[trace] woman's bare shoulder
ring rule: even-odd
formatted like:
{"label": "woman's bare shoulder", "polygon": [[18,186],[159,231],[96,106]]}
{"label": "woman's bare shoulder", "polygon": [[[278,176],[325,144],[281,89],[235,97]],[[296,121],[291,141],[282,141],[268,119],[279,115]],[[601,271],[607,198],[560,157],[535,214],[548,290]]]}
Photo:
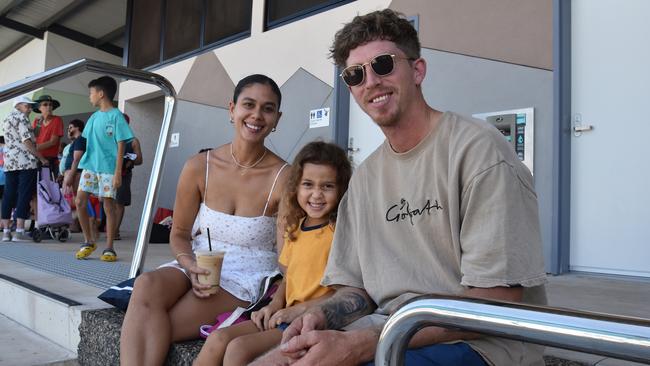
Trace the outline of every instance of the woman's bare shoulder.
{"label": "woman's bare shoulder", "polygon": [[204,172],[207,161],[207,155],[210,154],[210,159],[220,159],[225,145],[215,148],[209,148],[203,149],[196,154],[190,157],[185,163],[185,168],[192,171],[196,170],[197,171]]}
{"label": "woman's bare shoulder", "polygon": [[203,170],[205,166],[206,162],[206,156],[209,151],[205,151],[194,155],[189,158],[186,161],[184,165],[184,170],[187,170],[191,172],[196,171]]}
{"label": "woman's bare shoulder", "polygon": [[268,153],[269,159],[268,157],[269,162],[267,163],[269,167],[273,167],[277,169],[281,167],[286,164],[288,165],[288,163],[282,158],[270,150],[267,150],[270,152]]}

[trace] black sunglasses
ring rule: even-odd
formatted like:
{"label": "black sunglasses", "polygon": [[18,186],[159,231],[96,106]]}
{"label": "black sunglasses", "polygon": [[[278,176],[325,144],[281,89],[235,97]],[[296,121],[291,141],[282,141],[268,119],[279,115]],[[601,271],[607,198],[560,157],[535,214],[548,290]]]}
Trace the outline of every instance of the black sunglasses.
{"label": "black sunglasses", "polygon": [[390,74],[394,70],[395,62],[395,58],[413,61],[413,58],[401,57],[394,54],[382,54],[375,57],[368,62],[363,64],[353,65],[347,67],[341,72],[340,76],[347,85],[351,87],[359,85],[365,80],[365,66],[369,64],[376,76],[385,76]]}
{"label": "black sunglasses", "polygon": [[53,104],[49,102],[43,102],[39,105],[42,107],[46,107],[50,106],[49,107],[53,106]]}

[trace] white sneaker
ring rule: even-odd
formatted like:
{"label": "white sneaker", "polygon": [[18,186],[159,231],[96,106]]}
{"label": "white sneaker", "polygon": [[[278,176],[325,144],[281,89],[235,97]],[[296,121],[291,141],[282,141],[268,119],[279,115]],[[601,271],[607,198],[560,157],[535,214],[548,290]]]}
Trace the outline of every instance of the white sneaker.
{"label": "white sneaker", "polygon": [[2,242],[10,242],[12,240],[11,235],[12,234],[8,231],[3,231],[2,240]]}
{"label": "white sneaker", "polygon": [[32,241],[32,238],[25,232],[15,232],[11,239],[12,242],[25,242]]}

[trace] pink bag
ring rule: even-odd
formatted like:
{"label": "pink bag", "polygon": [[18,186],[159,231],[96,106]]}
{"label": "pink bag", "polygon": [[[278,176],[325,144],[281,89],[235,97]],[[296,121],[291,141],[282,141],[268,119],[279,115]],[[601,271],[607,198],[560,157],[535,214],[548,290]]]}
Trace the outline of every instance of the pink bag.
{"label": "pink bag", "polygon": [[67,201],[65,200],[58,183],[52,180],[49,167],[42,167],[40,171],[37,186],[37,221],[40,226],[51,225],[63,225],[72,223],[72,211]]}

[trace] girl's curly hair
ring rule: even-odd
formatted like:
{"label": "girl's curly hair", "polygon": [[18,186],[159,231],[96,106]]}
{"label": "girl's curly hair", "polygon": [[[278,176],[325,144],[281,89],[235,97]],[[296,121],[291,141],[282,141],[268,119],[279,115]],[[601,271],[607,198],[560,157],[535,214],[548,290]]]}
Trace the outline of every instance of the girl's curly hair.
{"label": "girl's curly hair", "polygon": [[335,144],[319,141],[315,141],[304,146],[296,156],[293,163],[288,181],[283,194],[282,201],[283,210],[279,221],[284,225],[287,237],[291,240],[296,240],[295,233],[299,226],[300,220],[306,216],[305,212],[298,203],[297,196],[299,186],[302,179],[303,170],[306,163],[332,166],[336,172],[336,182],[338,193],[338,198],[336,208],[330,213],[329,218],[330,224],[335,224],[338,207],[338,203],[347,190],[349,181],[352,174],[352,168],[345,151]]}

